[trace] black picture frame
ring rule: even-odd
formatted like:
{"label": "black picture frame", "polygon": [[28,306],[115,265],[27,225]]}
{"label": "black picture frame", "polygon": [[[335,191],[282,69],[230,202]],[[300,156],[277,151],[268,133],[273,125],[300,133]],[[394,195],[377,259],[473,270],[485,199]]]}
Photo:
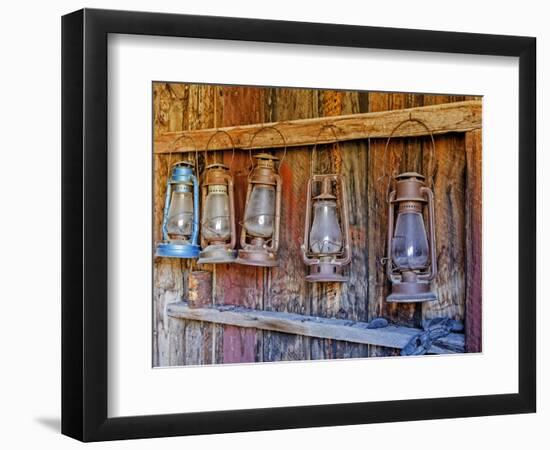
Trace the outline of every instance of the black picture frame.
{"label": "black picture frame", "polygon": [[[83,441],[92,441],[342,425],[536,412],[536,60],[536,38],[528,37],[447,32],[234,18],[85,9],[62,17],[62,433]],[[518,297],[519,319],[519,393],[474,396],[273,408],[108,418],[107,413],[108,386],[107,375],[107,241],[107,38],[109,33],[200,38],[438,52],[519,57],[519,288]]]}

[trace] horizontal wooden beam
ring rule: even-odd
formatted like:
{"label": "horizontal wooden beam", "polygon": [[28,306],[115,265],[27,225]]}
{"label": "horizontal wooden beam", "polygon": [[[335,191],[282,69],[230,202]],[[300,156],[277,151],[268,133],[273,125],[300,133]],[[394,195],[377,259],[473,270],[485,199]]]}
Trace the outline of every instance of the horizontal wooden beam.
{"label": "horizontal wooden beam", "polygon": [[[187,131],[166,133],[155,138],[154,153],[185,152],[194,151],[193,141],[199,151],[204,151],[210,138],[216,130],[223,130],[230,135],[237,149],[248,149],[252,138],[263,126],[276,127],[285,137],[287,147],[310,146],[316,142],[321,125],[334,124],[337,128],[333,134],[330,129],[325,129],[319,137],[318,144],[370,138],[386,138],[398,124],[409,118],[421,120],[429,127],[434,135],[452,132],[464,132],[481,128],[482,110],[482,101],[474,100],[388,111],[316,118],[279,122]],[[256,135],[251,148],[256,149],[285,147],[278,133],[272,130],[266,130]],[[421,124],[412,121],[394,132],[394,137],[421,136],[429,134]],[[231,149],[231,142],[222,132],[210,142],[209,150],[222,150]],[[184,134],[192,139],[183,138]],[[180,140],[174,143],[180,136]]]}
{"label": "horizontal wooden beam", "polygon": [[[248,328],[252,328],[306,336],[382,346],[401,349],[416,335],[423,330],[392,325],[382,328],[368,328],[368,323],[346,320],[325,318],[282,312],[257,310],[231,305],[220,305],[204,308],[190,308],[186,301],[167,304],[167,314],[175,318],[207,322]],[[431,346],[429,353],[439,354],[464,352],[464,334],[452,333]]]}

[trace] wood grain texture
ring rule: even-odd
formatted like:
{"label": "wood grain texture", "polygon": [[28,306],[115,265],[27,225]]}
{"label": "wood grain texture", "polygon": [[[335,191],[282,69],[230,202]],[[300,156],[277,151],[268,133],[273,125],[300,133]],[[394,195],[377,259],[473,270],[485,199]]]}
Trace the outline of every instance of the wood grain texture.
{"label": "wood grain texture", "polygon": [[[305,215],[306,185],[309,174],[311,153],[308,147],[300,147],[286,154],[280,173],[282,178],[282,202],[280,244],[278,252],[280,266],[266,271],[267,279],[264,300],[264,310],[293,312],[303,314],[309,314],[310,308],[307,283],[304,278],[307,275],[300,248],[302,240]],[[305,119],[317,116],[319,112],[317,91],[304,89],[282,89],[267,90],[266,109],[266,118],[271,121],[284,121],[292,119]],[[294,360],[305,360],[310,358],[310,339],[301,335],[282,334],[275,331],[265,331],[263,341],[263,357],[265,361]],[[275,155],[282,159],[283,153],[280,149]]]}
{"label": "wood grain texture", "polygon": [[[388,224],[388,205],[387,200],[391,185],[391,181],[402,169],[410,164],[418,167],[418,144],[409,140],[396,138],[391,140],[388,146],[386,155],[384,155],[386,139],[371,139],[369,148],[368,193],[369,203],[368,218],[368,243],[371,256],[369,260],[369,320],[375,317],[384,317],[393,322],[413,326],[418,325],[418,316],[417,307],[414,303],[408,304],[391,304],[386,302],[386,298],[390,291],[390,285],[387,279],[381,260],[387,254],[386,243],[386,236]],[[382,110],[402,109],[412,104],[417,105],[422,103],[422,95],[395,93],[369,93],[368,101],[369,111],[375,112]],[[397,354],[393,349],[371,346],[370,351],[370,356],[392,356]],[[400,127],[403,131],[408,132],[408,127]]]}
{"label": "wood grain texture", "polygon": [[[432,284],[432,288],[438,297],[438,301],[422,304],[422,319],[430,319],[436,317],[448,317],[459,320],[464,320],[465,286],[465,213],[466,209],[465,198],[466,157],[465,152],[464,135],[452,133],[447,135],[435,137],[436,151],[435,162],[431,162],[429,152],[424,151],[424,161],[425,173],[429,183],[429,177],[433,175],[433,187],[435,203],[436,249],[438,272],[436,278]],[[439,104],[462,99],[459,97],[436,95],[424,95],[424,103]]]}
{"label": "wood grain texture", "polygon": [[[303,336],[328,339],[332,341],[360,344],[371,344],[398,349],[402,348],[415,336],[419,334],[422,330],[414,328],[390,325],[384,328],[368,328],[369,323],[282,312],[256,310],[237,306],[221,305],[205,308],[192,308],[185,302],[169,303],[167,313],[172,317],[201,322],[212,322],[233,325],[242,329],[255,329],[277,331],[278,335],[287,334],[292,337]],[[451,333],[430,348],[430,353],[438,354],[464,352],[464,334]]]}
{"label": "wood grain texture", "polygon": [[[182,88],[181,96],[187,100],[184,117],[185,132],[187,133],[191,130],[211,128],[215,125],[214,105],[216,101],[217,87],[206,85],[181,85],[172,83],[170,86]],[[214,330],[213,326],[202,326],[196,323],[187,323],[185,330],[186,351],[185,360],[186,365],[212,364],[212,350]],[[182,267],[184,268],[185,296],[188,297],[190,272],[200,269],[195,259],[182,260]],[[198,171],[199,175],[204,169],[204,161],[201,154],[198,161]],[[188,158],[195,160],[195,154],[190,154]],[[200,268],[211,271],[211,266]]]}
{"label": "wood grain texture", "polygon": [[482,134],[481,129],[466,133],[465,138],[467,175],[466,182],[466,258],[466,291],[465,316],[465,344],[467,352],[482,352],[482,346]]}
{"label": "wood grain texture", "polygon": [[[153,298],[154,302],[153,313],[153,366],[165,366],[184,365],[186,344],[185,334],[186,322],[168,317],[165,313],[167,303],[182,300],[185,290],[181,261],[176,259],[160,258],[154,258],[153,265]],[[153,83],[153,91],[154,125],[153,130],[155,136],[170,131],[181,131],[183,122],[183,99],[168,83]],[[154,154],[153,169],[155,173],[153,191],[153,247],[162,237],[161,228],[168,171],[168,155]],[[154,248],[150,249],[154,255]]]}
{"label": "wood grain texture", "polygon": [[[429,146],[429,138],[422,139],[413,137],[406,137],[391,143],[393,149],[401,153],[400,163],[399,167],[392,167],[392,177],[400,173],[413,171],[424,173],[425,169],[422,164],[423,158],[423,140]],[[395,303],[386,303],[388,313],[394,322],[414,327],[421,327],[422,304],[414,303],[403,304]],[[394,107],[398,106],[407,108],[414,107],[421,107],[424,102],[424,96],[417,94],[399,94],[395,93],[391,95]],[[402,127],[406,130],[415,122],[411,122]],[[426,122],[430,128],[431,130],[432,122]],[[417,118],[414,114],[411,117]]]}
{"label": "wood grain texture", "polygon": [[[384,356],[398,354],[400,348],[335,339],[333,335],[293,335],[274,328],[260,329],[228,323],[203,322],[166,316],[167,304],[187,298],[188,270],[206,270],[212,273],[212,303],[277,313],[310,315],[337,320],[364,322],[380,316],[390,319],[395,325],[418,328],[424,319],[440,316],[466,320],[466,348],[478,352],[481,345],[481,150],[480,136],[481,104],[480,98],[413,94],[195,85],[172,83],[155,83],[153,87],[154,129],[154,242],[159,240],[168,164],[167,143],[183,131],[191,131],[200,145],[219,125],[241,135],[240,145],[246,147],[251,131],[264,122],[307,131],[295,139],[282,167],[283,189],[280,268],[267,269],[238,265],[198,265],[193,261],[156,258],[154,262],[153,366]],[[424,136],[425,130],[404,126],[390,143],[387,162],[389,176],[407,170],[415,170],[428,175],[433,174],[436,200],[437,246],[439,274],[434,286],[442,301],[431,305],[389,305],[385,301],[389,286],[379,259],[386,254],[387,206],[387,178],[381,180],[385,139],[397,122],[410,116],[408,109],[420,114],[432,114],[426,123],[436,131],[436,161],[430,159],[429,139]],[[321,123],[336,120],[338,137],[345,133],[344,141],[336,146],[331,131],[322,132],[315,163],[317,173],[340,171],[346,175],[352,246],[352,263],[344,270],[351,280],[346,284],[325,283],[312,285],[304,280],[306,271],[299,248],[303,235],[305,189],[312,157],[311,146],[300,146],[300,142],[313,143]],[[248,151],[237,150],[233,165],[238,234],[243,214],[249,164]],[[209,159],[230,163],[231,155],[225,139],[215,139]],[[269,152],[282,156],[277,134],[265,132],[258,136],[261,146],[273,148]],[[360,128],[349,121],[365,114],[376,125]],[[199,152],[200,171],[206,164],[204,152]],[[454,121],[455,133],[441,127]],[[353,133],[381,138],[357,139]],[[382,116],[388,121],[384,125],[376,124]],[[450,111],[464,111],[453,118]],[[465,107],[474,110],[464,116]],[[460,126],[470,130],[465,134]]]}
{"label": "wood grain texture", "polygon": [[[264,289],[266,274],[266,269],[242,265],[226,264],[216,266],[216,284],[214,288],[214,298],[216,302],[258,308],[263,308]],[[264,118],[265,89],[249,87],[238,87],[222,86],[223,112],[221,126],[231,126],[262,122]],[[223,329],[222,347],[216,350],[216,362],[232,363],[262,361],[262,332],[250,329],[245,330],[229,326]],[[237,236],[241,234],[241,222],[243,217],[245,199],[248,183],[247,178],[250,166],[249,155],[245,152],[240,152],[235,154],[233,166]],[[224,152],[224,162],[229,164],[231,157],[231,152]],[[225,142],[221,139],[216,142]]]}
{"label": "wood grain texture", "polygon": [[[348,195],[348,205],[351,240],[351,262],[346,271],[349,278],[348,282],[342,285],[342,294],[341,307],[345,312],[345,318],[357,321],[368,321],[368,264],[369,254],[367,234],[368,220],[368,197],[367,186],[368,160],[368,140],[344,142],[341,152],[341,173],[345,175],[346,190]],[[359,114],[368,112],[368,94],[364,92],[343,92],[341,110],[342,114]],[[346,357],[367,357],[369,353],[369,346],[364,344],[359,345],[347,344]]]}
{"label": "wood grain texture", "polygon": [[[311,313],[316,316],[327,317],[339,317],[341,313],[340,308],[342,301],[342,283],[315,283],[310,285],[311,293]],[[319,134],[313,164],[315,173],[338,173],[341,166],[341,155],[343,143],[322,145],[323,141],[335,135],[328,129]],[[345,358],[347,342],[322,339],[311,339],[311,359],[334,359]],[[320,107],[320,114],[324,117],[331,117],[340,116],[342,111],[342,93],[338,91],[324,90],[318,92]],[[313,192],[314,196],[320,192]],[[339,121],[338,126],[342,125]]]}
{"label": "wood grain texture", "polygon": [[[360,114],[344,115],[327,110],[328,114],[318,118],[277,121],[265,123],[261,120],[244,126],[237,124],[220,128],[231,134],[237,148],[248,148],[252,136],[264,125],[275,126],[286,136],[288,148],[311,146],[316,140],[320,126],[327,123],[326,115],[338,120],[339,140],[344,141],[372,138],[387,138],[396,125],[411,115],[428,123],[434,134],[469,131],[481,127],[481,102],[476,100],[469,101],[435,105],[426,107],[398,108]],[[167,132],[156,137],[155,152],[166,153],[172,149],[172,143],[182,133],[174,132]],[[265,133],[255,138],[253,144],[255,149],[283,147],[277,135]],[[193,130],[191,135],[202,152],[214,129]],[[396,131],[395,137],[426,135],[426,131],[421,125],[413,124],[405,131]],[[229,149],[229,144],[224,139],[210,144],[212,150]],[[195,151],[192,143],[184,141],[178,144],[179,151]],[[330,133],[320,139],[320,143],[332,143],[335,139]],[[344,91],[318,91],[322,97],[330,92],[344,95]],[[263,105],[247,111],[253,115],[261,112]],[[393,94],[406,96],[416,94]],[[300,109],[304,106],[296,104]]]}
{"label": "wood grain texture", "polygon": [[[188,273],[196,267],[196,261],[165,258],[154,258],[154,293],[155,297],[154,320],[154,354],[153,365],[187,365],[210,364],[212,360],[212,342],[213,326],[203,327],[195,323],[189,323],[165,317],[165,306],[170,302],[180,300],[186,297],[188,292]],[[212,127],[214,123],[213,117],[210,113],[212,101],[216,88],[211,86],[158,83],[153,83],[154,101],[154,135],[167,131],[179,131],[188,128]],[[176,161],[182,155],[157,154],[154,161],[156,177],[154,183],[154,225],[153,230],[154,244],[162,238],[161,227],[167,177],[169,173],[168,164]],[[167,344],[160,344],[163,334],[168,335]],[[192,160],[195,155],[189,155]]]}
{"label": "wood grain texture", "polygon": [[[325,317],[346,318],[354,320],[366,320],[366,315],[368,284],[366,278],[367,266],[366,227],[362,228],[366,223],[366,178],[367,146],[364,142],[343,142],[338,145],[319,145],[316,160],[316,171],[323,173],[337,173],[344,174],[348,197],[348,209],[350,213],[350,226],[352,245],[352,262],[344,270],[349,279],[348,283],[316,283],[311,286],[311,306],[312,314]],[[324,90],[319,92],[321,113],[325,117],[338,117],[342,115],[357,114],[361,113],[360,93]],[[313,339],[311,345],[311,359],[331,359],[368,356],[368,346],[340,341]],[[341,122],[336,119],[334,132],[339,139],[341,132]],[[328,129],[321,132],[320,139],[335,135]]]}
{"label": "wood grain texture", "polygon": [[212,294],[213,290],[212,277],[212,271],[202,270],[198,271],[190,271],[188,275],[188,289],[187,302],[190,307],[206,307],[213,304]]}

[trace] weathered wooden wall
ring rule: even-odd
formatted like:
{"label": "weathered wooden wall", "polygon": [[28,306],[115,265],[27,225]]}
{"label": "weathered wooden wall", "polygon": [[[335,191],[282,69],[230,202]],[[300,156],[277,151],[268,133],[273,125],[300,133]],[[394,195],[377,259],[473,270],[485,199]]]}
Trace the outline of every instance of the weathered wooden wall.
{"label": "weathered wooden wall", "polygon": [[[312,161],[311,148],[298,148],[288,152],[281,170],[283,181],[282,223],[279,259],[285,263],[274,269],[257,268],[239,265],[206,265],[203,269],[213,271],[213,303],[239,305],[260,309],[365,321],[381,315],[401,325],[419,326],[424,319],[442,316],[465,320],[466,293],[480,297],[480,279],[466,285],[466,274],[480,276],[481,187],[480,182],[481,153],[480,132],[436,135],[436,156],[430,159],[429,138],[393,139],[388,150],[388,173],[394,175],[399,171],[415,170],[433,177],[436,206],[438,276],[434,284],[440,300],[433,304],[389,305],[384,300],[388,287],[379,259],[385,254],[387,215],[387,178],[382,180],[384,139],[374,139],[319,146],[314,163],[318,170],[332,170],[345,172],[348,192],[353,255],[347,272],[351,281],[346,284],[329,283],[311,284],[305,282],[306,268],[301,259],[300,245],[303,235],[305,187]],[[474,99],[451,96],[317,90],[153,83],[155,137],[165,132],[389,110]],[[397,354],[393,349],[230,326],[215,325],[166,317],[165,304],[184,298],[187,287],[187,273],[198,266],[194,261],[154,258],[154,311],[153,362],[155,366],[380,356]],[[159,241],[169,155],[154,155],[154,241]],[[247,152],[236,152],[233,168],[235,183],[237,218],[242,218],[249,160]],[[473,330],[467,343],[471,351],[479,351],[481,343],[480,318],[465,324]],[[231,151],[209,154],[230,163]],[[473,202],[479,206],[473,215],[467,206]],[[283,150],[275,150],[275,154],[281,158]],[[204,156],[199,156],[199,164],[204,165]],[[479,302],[473,302],[473,308],[479,308]],[[467,258],[474,263],[467,267]]]}

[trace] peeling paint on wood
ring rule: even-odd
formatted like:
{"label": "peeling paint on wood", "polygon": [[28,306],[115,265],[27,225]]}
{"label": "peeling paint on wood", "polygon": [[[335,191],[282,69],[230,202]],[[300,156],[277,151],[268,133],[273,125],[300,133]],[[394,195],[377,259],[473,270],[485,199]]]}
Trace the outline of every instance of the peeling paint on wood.
{"label": "peeling paint on wood", "polygon": [[[405,347],[414,337],[424,332],[420,329],[391,325],[380,328],[370,328],[369,323],[348,320],[328,318],[282,312],[256,310],[237,306],[219,305],[206,308],[190,308],[188,304],[183,302],[169,304],[168,314],[172,317],[203,322],[211,322],[237,326],[240,330],[249,328],[276,331],[280,337],[284,334],[294,338],[298,336],[305,336],[329,339],[338,343],[372,344],[399,349]],[[436,341],[429,350],[430,353],[462,353],[464,348],[464,334],[452,333]],[[243,355],[254,347],[245,348],[240,340],[229,343],[238,347],[237,351]],[[330,355],[335,358],[348,357],[341,354]]]}

